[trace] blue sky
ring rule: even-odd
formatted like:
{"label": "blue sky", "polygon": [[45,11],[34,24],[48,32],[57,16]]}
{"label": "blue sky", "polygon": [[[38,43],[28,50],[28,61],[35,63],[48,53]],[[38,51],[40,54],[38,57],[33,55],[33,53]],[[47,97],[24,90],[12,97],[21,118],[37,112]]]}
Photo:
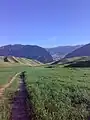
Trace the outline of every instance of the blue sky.
{"label": "blue sky", "polygon": [[68,45],[85,44],[90,42],[90,0],[0,0],[0,45],[13,44],[34,44],[39,45],[45,47],[50,47],[64,45]]}

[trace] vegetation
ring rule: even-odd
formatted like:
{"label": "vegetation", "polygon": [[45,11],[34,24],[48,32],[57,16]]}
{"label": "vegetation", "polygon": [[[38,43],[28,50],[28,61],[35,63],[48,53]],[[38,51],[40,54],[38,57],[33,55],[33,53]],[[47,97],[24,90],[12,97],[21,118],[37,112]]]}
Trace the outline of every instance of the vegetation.
{"label": "vegetation", "polygon": [[9,62],[7,58],[8,57],[4,57],[4,62]]}
{"label": "vegetation", "polygon": [[90,61],[81,61],[73,63],[72,63],[66,66],[67,67],[90,67]]}
{"label": "vegetation", "polygon": [[11,67],[16,66],[20,66],[21,64],[21,66],[25,65],[32,66],[36,66],[43,65],[43,64],[35,60],[24,58],[17,57],[11,56],[6,57],[2,56],[0,56],[0,67],[8,67],[13,66]]}
{"label": "vegetation", "polygon": [[10,87],[5,90],[4,95],[1,99],[0,97],[0,120],[12,120],[10,119],[11,115],[11,106],[12,100],[14,96],[16,91],[17,91],[19,83],[18,82],[18,77],[11,85]]}
{"label": "vegetation", "polygon": [[[4,95],[1,97],[0,98],[0,120],[10,120],[11,110],[11,108],[12,100],[14,96],[16,91],[17,91],[19,83],[18,80],[19,82],[19,77],[17,77],[9,87],[10,88],[8,88],[4,91]],[[0,86],[3,87],[2,85],[4,85],[8,83],[13,76],[17,73],[21,71],[22,72],[24,68],[23,66],[9,66],[7,67],[0,67],[0,73],[3,73],[1,74],[0,75]]]}
{"label": "vegetation", "polygon": [[3,67],[5,68],[1,67],[0,68],[0,86],[3,87],[1,86],[9,82],[12,77],[14,76],[17,71],[13,71],[13,68],[9,67]]}
{"label": "vegetation", "polygon": [[90,76],[90,69],[86,68],[87,69],[80,69],[62,68],[49,68],[51,69],[45,68],[30,68],[32,69],[27,69],[28,72],[27,77],[28,77],[27,81],[27,85],[30,95],[32,99],[33,106],[35,106],[36,113],[37,117],[38,120],[87,120],[88,115],[89,117],[90,101],[90,84],[89,80]]}
{"label": "vegetation", "polygon": [[79,62],[88,61],[90,61],[90,57],[88,56],[83,56],[81,57],[76,57],[68,58],[64,58],[60,60],[56,61],[50,64],[54,65],[59,64],[61,65],[62,63],[63,65],[68,64]]}
{"label": "vegetation", "polygon": [[[19,66],[15,66],[7,68],[4,68],[1,70],[5,69],[8,71],[13,71],[9,73],[11,74],[13,72],[14,75],[17,72],[23,71],[23,70],[27,71],[27,81],[26,79],[27,84],[27,88],[31,99],[30,104],[32,101],[33,106],[35,109],[36,115],[36,119],[39,120],[86,120],[90,113],[89,114],[90,104],[90,69],[88,68],[64,68],[58,65],[56,68],[55,66],[49,67],[35,67]],[[14,94],[18,87],[18,80],[15,80],[12,84],[6,91],[2,100],[0,106],[0,120],[9,120],[10,116],[11,106],[10,101],[11,103]]]}

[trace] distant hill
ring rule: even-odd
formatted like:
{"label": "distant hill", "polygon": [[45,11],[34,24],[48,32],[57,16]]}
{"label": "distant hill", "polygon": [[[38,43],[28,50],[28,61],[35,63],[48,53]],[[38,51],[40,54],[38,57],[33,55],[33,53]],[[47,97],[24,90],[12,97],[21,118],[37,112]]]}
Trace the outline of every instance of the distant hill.
{"label": "distant hill", "polygon": [[50,53],[52,56],[54,60],[60,60],[58,59],[62,58],[69,53],[70,53],[75,50],[83,46],[81,45],[78,45],[74,46],[62,46],[51,48],[47,48],[47,51],[50,52]]}
{"label": "distant hill", "polygon": [[90,44],[89,44],[82,46],[82,47],[77,49],[70,53],[65,56],[65,58],[80,57],[81,56],[90,56]]}
{"label": "distant hill", "polygon": [[[28,58],[23,58],[11,56],[6,57],[4,56],[0,56],[0,67],[3,66],[9,66],[14,65],[12,66],[16,65],[14,66],[19,65],[23,65],[34,66],[38,66],[43,65],[43,64],[35,60],[27,59]],[[6,58],[6,62],[5,60]]]}
{"label": "distant hill", "polygon": [[90,56],[82,56],[80,57],[76,57],[68,58],[64,58],[62,59],[51,63],[51,65],[58,65],[56,64],[61,65],[69,65],[72,64],[70,65],[75,64],[79,62],[85,63],[83,62],[88,61],[90,61]]}
{"label": "distant hill", "polygon": [[90,60],[86,60],[88,61],[79,61],[71,63],[63,67],[90,67]]}
{"label": "distant hill", "polygon": [[33,59],[37,60],[44,63],[52,62],[53,60],[53,59],[49,52],[48,52],[43,48],[38,46],[30,45],[19,45],[15,44],[17,45],[8,45],[0,47],[0,56],[10,56],[21,57]]}

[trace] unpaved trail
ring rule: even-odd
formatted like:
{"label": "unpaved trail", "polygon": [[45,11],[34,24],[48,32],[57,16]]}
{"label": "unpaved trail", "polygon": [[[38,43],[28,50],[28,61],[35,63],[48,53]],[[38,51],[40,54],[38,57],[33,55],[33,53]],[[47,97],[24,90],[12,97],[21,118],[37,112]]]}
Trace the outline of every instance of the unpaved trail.
{"label": "unpaved trail", "polygon": [[4,85],[4,86],[0,88],[0,99],[2,97],[5,90],[7,88],[11,85],[16,78],[20,73],[18,73],[9,81],[10,82]]}
{"label": "unpaved trail", "polygon": [[29,112],[28,109],[28,105],[27,98],[28,100],[28,95],[25,83],[25,79],[23,77],[20,81],[20,84],[19,89],[16,94],[13,100],[12,106],[12,110],[10,111],[12,111],[11,116],[11,120],[31,120],[31,118],[29,114],[30,111],[33,112],[30,110]]}

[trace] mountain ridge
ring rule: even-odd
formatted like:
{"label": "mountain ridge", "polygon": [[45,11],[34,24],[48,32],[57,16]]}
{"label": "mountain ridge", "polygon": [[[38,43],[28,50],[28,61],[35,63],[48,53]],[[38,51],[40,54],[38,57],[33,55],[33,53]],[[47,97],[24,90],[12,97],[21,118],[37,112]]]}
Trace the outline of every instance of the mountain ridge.
{"label": "mountain ridge", "polygon": [[76,57],[85,56],[90,56],[90,43],[88,44],[87,44],[77,49],[72,52],[67,54],[65,57],[66,58]]}
{"label": "mountain ridge", "polygon": [[17,44],[13,45],[9,45],[1,46],[0,49],[0,56],[8,56],[23,57],[37,60],[44,63],[51,62],[53,61],[52,56],[48,53],[50,52],[48,52],[43,48],[36,45],[26,45]]}
{"label": "mountain ridge", "polygon": [[69,46],[60,46],[52,48],[46,48],[46,49],[52,56],[55,61],[60,59],[64,57],[65,57],[65,54],[66,56],[69,52],[70,53],[75,50],[83,46],[84,45],[77,45],[73,46],[67,45]]}

